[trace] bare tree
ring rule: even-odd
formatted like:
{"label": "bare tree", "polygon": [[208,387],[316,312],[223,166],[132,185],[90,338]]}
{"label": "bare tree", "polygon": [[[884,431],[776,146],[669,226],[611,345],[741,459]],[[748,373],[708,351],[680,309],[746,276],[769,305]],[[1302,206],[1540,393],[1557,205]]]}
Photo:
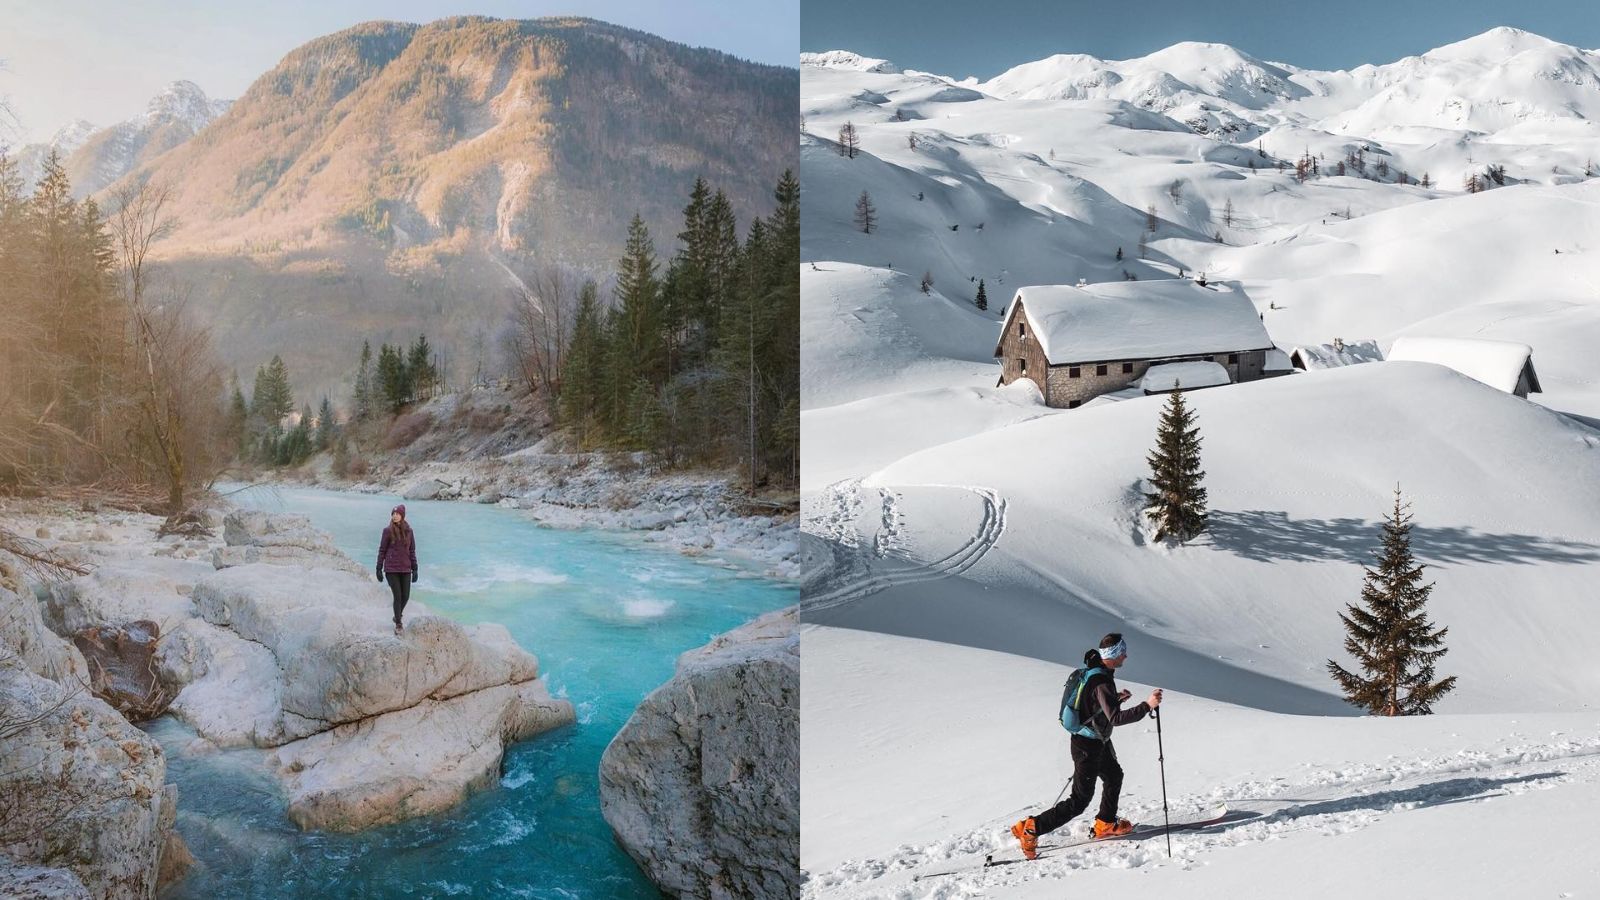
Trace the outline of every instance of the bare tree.
{"label": "bare tree", "polygon": [[877,221],[876,210],[867,191],[863,190],[858,198],[855,208],[855,224],[862,232],[870,234]]}
{"label": "bare tree", "polygon": [[1230,198],[1226,201],[1223,213],[1223,220],[1225,225],[1229,227],[1233,225],[1235,212],[1232,200]]}
{"label": "bare tree", "polygon": [[848,122],[839,130],[839,153],[852,159],[859,154],[860,140],[857,130],[852,122]]}
{"label": "bare tree", "polygon": [[109,223],[116,246],[121,286],[134,327],[138,406],[167,487],[169,514],[183,512],[186,487],[215,475],[193,465],[207,455],[207,426],[217,423],[204,421],[208,407],[215,414],[220,401],[221,369],[213,354],[209,333],[186,319],[186,296],[176,289],[161,304],[152,304],[147,296],[150,277],[148,262],[151,247],[174,231],[178,220],[167,211],[173,197],[169,186],[152,182],[136,184],[126,182],[111,191],[112,215]]}
{"label": "bare tree", "polygon": [[[506,332],[507,350],[511,362],[531,392],[540,393],[551,416],[557,415],[561,377],[577,304],[577,281],[562,267],[555,265],[541,265],[528,278],[520,279],[512,314],[512,327]],[[677,343],[669,336],[669,356]]]}

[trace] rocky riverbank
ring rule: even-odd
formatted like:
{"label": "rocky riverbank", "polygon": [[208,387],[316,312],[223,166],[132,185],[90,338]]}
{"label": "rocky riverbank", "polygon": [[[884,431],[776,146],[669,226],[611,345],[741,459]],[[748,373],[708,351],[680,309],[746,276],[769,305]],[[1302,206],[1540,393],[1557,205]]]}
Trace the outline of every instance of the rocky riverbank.
{"label": "rocky riverbank", "polygon": [[335,473],[332,454],[323,452],[299,469],[240,473],[243,480],[259,483],[282,482],[369,493],[395,493],[412,500],[458,500],[517,508],[541,524],[554,528],[637,532],[648,542],[664,545],[688,556],[733,560],[779,580],[799,579],[798,518],[791,492],[754,505],[738,486],[735,472],[709,470],[662,472],[651,466],[645,453],[571,452],[566,434],[551,431],[531,402],[503,391],[476,391],[433,398],[395,422],[384,441],[398,446],[361,459],[344,478]]}
{"label": "rocky riverbank", "polygon": [[128,720],[173,714],[199,733],[184,753],[211,753],[222,747],[252,748],[283,788],[289,818],[305,829],[359,830],[445,809],[496,778],[506,744],[575,721],[572,703],[549,696],[535,660],[497,624],[462,626],[412,602],[403,635],[392,633],[388,593],[303,517],[256,512],[208,513],[191,534],[157,537],[161,519],[141,514],[89,512],[40,500],[0,505],[0,526],[34,541],[37,547],[87,571],[67,580],[45,583],[20,560],[0,552],[0,760],[0,868],[45,886],[75,880],[92,897],[150,897],[161,880],[177,877],[187,854],[172,829],[177,799],[161,748]]}
{"label": "rocky riverbank", "polygon": [[799,657],[798,606],[761,617],[680,656],[674,677],[647,697],[605,751],[600,768],[602,810],[619,843],[660,888],[673,896],[704,898],[797,898],[799,894]]}

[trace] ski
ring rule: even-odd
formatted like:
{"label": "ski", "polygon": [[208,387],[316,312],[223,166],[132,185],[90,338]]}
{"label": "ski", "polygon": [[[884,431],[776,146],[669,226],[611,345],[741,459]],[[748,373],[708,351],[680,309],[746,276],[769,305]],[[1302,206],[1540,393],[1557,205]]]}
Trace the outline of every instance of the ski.
{"label": "ski", "polygon": [[[1056,852],[1086,845],[1147,838],[1169,832],[1197,830],[1229,822],[1229,809],[1224,805],[1207,818],[1173,823],[1169,826],[1158,824],[1138,824],[1129,833],[1101,838],[1089,838],[1058,844],[1043,845],[1039,849],[1037,859]],[[942,877],[1027,862],[1027,858],[1011,858],[995,859],[996,854],[987,854],[981,864],[974,864],[937,872],[913,875],[913,881]]]}

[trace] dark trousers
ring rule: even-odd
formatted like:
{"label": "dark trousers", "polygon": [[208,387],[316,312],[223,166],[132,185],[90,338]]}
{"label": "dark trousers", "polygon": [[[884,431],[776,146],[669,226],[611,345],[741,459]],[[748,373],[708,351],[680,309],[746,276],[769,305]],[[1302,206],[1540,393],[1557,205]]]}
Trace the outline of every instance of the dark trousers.
{"label": "dark trousers", "polygon": [[412,572],[386,572],[385,576],[393,598],[394,621],[397,625],[401,623],[403,611],[409,599],[410,588],[412,581]]}
{"label": "dark trousers", "polygon": [[1071,792],[1066,799],[1034,817],[1036,834],[1041,836],[1059,828],[1088,808],[1094,792],[1097,778],[1104,783],[1097,819],[1109,822],[1116,821],[1118,802],[1124,773],[1118,762],[1111,741],[1103,741],[1073,735],[1071,739],[1071,754],[1074,764]]}

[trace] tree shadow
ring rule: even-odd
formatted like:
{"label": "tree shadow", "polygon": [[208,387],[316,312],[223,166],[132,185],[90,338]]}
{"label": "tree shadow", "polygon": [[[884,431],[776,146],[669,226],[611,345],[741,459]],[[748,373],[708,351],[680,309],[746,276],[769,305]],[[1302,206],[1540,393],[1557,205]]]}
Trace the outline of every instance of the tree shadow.
{"label": "tree shadow", "polygon": [[1400,804],[1414,804],[1409,808],[1420,809],[1483,799],[1510,785],[1540,781],[1563,776],[1565,772],[1544,772],[1498,778],[1471,777],[1453,778],[1407,788],[1298,804],[1273,812],[1269,818],[1282,820],[1368,809],[1381,810]]}
{"label": "tree shadow", "polygon": [[[1207,530],[1215,547],[1250,560],[1267,562],[1332,560],[1366,564],[1374,562],[1381,540],[1379,523],[1356,518],[1296,519],[1281,511],[1257,510],[1232,511],[1214,510],[1209,513]],[[1483,562],[1501,564],[1578,564],[1600,561],[1600,545],[1577,541],[1524,534],[1480,532],[1468,527],[1417,526],[1412,529],[1412,551],[1420,561],[1434,563]]]}

